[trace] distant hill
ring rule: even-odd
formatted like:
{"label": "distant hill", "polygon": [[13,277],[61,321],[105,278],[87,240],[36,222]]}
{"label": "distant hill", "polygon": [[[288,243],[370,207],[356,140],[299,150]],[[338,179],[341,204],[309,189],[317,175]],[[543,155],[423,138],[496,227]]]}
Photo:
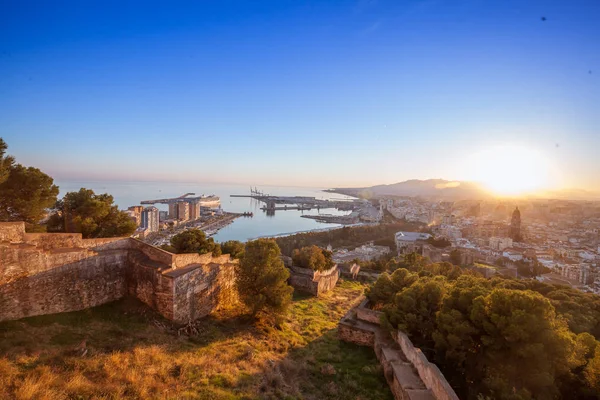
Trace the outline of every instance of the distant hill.
{"label": "distant hill", "polygon": [[338,188],[334,189],[335,192],[365,197],[382,196],[386,195],[416,197],[456,200],[463,199],[482,199],[491,197],[490,194],[483,190],[478,184],[470,182],[454,181],[449,181],[441,179],[436,179],[420,180],[415,179],[393,184],[359,188]]}
{"label": "distant hill", "polygon": [[[474,182],[458,181],[450,181],[442,179],[434,179],[422,180],[415,179],[387,185],[378,185],[370,187],[354,188],[336,188],[331,191],[335,192],[360,197],[368,198],[382,196],[395,196],[420,197],[428,199],[448,200],[457,201],[455,200],[478,199],[482,200],[494,197],[480,185]],[[528,198],[535,199],[584,200],[600,200],[600,193],[596,192],[579,189],[562,189],[543,192],[527,196]]]}

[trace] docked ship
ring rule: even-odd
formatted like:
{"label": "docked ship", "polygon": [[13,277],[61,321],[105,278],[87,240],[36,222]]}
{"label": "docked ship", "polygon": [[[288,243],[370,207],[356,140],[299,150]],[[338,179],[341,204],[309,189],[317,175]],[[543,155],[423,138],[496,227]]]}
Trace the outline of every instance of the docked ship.
{"label": "docked ship", "polygon": [[145,200],[140,202],[140,204],[167,204],[172,205],[183,202],[190,203],[199,203],[200,207],[211,208],[216,208],[220,206],[220,198],[215,195],[208,195],[195,196],[195,193],[187,193],[181,196],[173,198],[169,198],[150,200]]}
{"label": "docked ship", "polygon": [[211,208],[215,208],[220,206],[220,199],[218,196],[214,195],[203,195],[199,197],[194,199],[198,201],[199,202],[201,207]]}

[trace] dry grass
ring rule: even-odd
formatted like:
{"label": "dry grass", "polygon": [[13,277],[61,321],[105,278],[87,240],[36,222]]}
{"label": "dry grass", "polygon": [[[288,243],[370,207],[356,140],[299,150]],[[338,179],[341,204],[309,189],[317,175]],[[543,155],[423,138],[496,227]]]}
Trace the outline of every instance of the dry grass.
{"label": "dry grass", "polygon": [[372,350],[340,342],[336,336],[335,328],[342,315],[353,305],[364,289],[359,283],[343,282],[333,292],[320,299],[296,296],[289,317],[280,329],[266,324],[255,326],[235,310],[228,310],[201,321],[199,334],[191,337],[179,336],[169,329],[159,329],[151,322],[158,317],[135,301],[127,300],[80,312],[30,318],[19,321],[0,323],[0,399],[137,399],[141,398],[178,399],[256,399],[261,398],[296,399],[392,399]]}

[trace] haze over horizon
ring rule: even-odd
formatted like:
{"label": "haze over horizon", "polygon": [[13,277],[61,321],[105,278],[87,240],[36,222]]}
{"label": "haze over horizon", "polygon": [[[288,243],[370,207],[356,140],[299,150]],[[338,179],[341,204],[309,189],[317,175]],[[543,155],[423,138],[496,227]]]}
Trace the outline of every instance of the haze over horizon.
{"label": "haze over horizon", "polygon": [[27,1],[1,5],[0,82],[0,133],[19,162],[42,169],[57,180],[132,180],[217,182],[325,187],[360,187],[431,178],[487,182],[501,193],[563,187],[599,190],[600,104],[599,1],[568,2],[376,1],[297,2],[279,0],[256,3],[237,1],[161,4],[157,2],[41,4]]}

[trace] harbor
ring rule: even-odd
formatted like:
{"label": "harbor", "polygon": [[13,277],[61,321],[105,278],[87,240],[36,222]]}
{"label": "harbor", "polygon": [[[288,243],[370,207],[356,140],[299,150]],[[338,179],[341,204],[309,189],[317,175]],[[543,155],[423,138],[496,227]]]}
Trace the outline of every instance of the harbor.
{"label": "harbor", "polygon": [[[218,208],[201,208],[202,218],[196,221],[172,221],[174,230],[178,232],[188,226],[198,227],[198,223],[218,242],[233,240],[247,241],[253,238],[319,229],[341,227],[341,224],[317,221],[309,218],[302,218],[303,215],[319,215],[323,213],[335,215],[346,215],[351,212],[350,208],[355,199],[350,196],[324,192],[322,188],[264,186],[261,193],[251,194],[290,200],[303,199],[304,202],[311,201],[310,210],[293,208],[296,204],[276,203],[276,207],[285,207],[272,212],[260,209],[268,204],[249,196],[250,192],[247,185],[170,182],[151,182],[107,181],[93,182],[71,181],[59,181],[61,192],[76,191],[83,187],[91,188],[97,193],[111,193],[120,209],[126,210],[130,207],[143,204],[144,208],[153,204],[147,204],[150,200],[158,209],[160,224],[172,218],[168,214],[175,214],[175,208],[169,209],[170,204],[156,201],[176,199],[185,202],[185,198],[203,197],[195,195],[181,196],[188,193],[211,194],[220,198],[220,204],[223,214],[235,214],[240,216],[215,229],[207,228],[203,225],[220,218]],[[159,234],[167,234],[171,229],[171,225],[161,225]],[[316,208],[315,202],[326,206],[337,203],[340,208]],[[188,207],[189,218],[196,215],[196,209]],[[178,216],[180,210],[185,216],[185,208],[176,210]],[[162,242],[169,243],[170,237]],[[159,239],[158,234],[153,239]],[[177,201],[171,203],[176,206]],[[234,196],[241,193],[240,197]],[[151,235],[148,240],[153,240]]]}

